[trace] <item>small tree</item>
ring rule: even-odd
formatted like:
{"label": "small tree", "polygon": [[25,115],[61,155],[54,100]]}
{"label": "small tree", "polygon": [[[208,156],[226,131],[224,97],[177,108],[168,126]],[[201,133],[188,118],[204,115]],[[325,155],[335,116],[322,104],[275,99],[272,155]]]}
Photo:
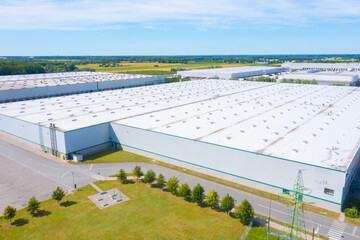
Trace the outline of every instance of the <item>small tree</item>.
{"label": "small tree", "polygon": [[206,204],[210,206],[211,206],[211,208],[217,207],[216,206],[219,202],[219,196],[217,192],[213,189],[212,188],[207,196],[206,194]]}
{"label": "small tree", "polygon": [[235,214],[234,214],[236,218],[239,218],[241,223],[245,225],[249,225],[253,219],[254,217],[254,213],[253,208],[249,201],[245,199],[245,200],[242,201],[241,205],[236,208]]}
{"label": "small tree", "polygon": [[155,172],[151,169],[149,170],[148,170],[146,174],[144,176],[144,182],[147,183],[151,184],[155,181],[156,177],[156,176]]}
{"label": "small tree", "polygon": [[224,211],[228,214],[230,210],[232,210],[234,206],[234,200],[228,193],[221,201],[221,206]]}
{"label": "small tree", "polygon": [[34,214],[40,207],[40,202],[34,197],[30,198],[30,199],[26,208],[26,211],[30,212],[31,215],[35,215]]}
{"label": "small tree", "polygon": [[168,192],[169,191],[174,194],[178,193],[177,192],[179,180],[174,176],[176,175],[174,175],[167,181],[166,185],[167,185]]}
{"label": "small tree", "polygon": [[164,188],[165,182],[165,177],[161,174],[159,174],[157,179],[156,180],[156,187],[162,188],[163,186]]}
{"label": "small tree", "polygon": [[58,186],[56,189],[56,190],[53,191],[52,195],[52,199],[56,200],[60,205],[60,202],[63,198],[65,195],[65,191],[64,193],[63,189]]}
{"label": "small tree", "polygon": [[122,183],[125,183],[127,180],[127,176],[124,170],[125,169],[120,169],[117,175],[117,179]]}
{"label": "small tree", "polygon": [[136,165],[134,169],[133,168],[133,173],[137,178],[138,179],[142,177],[143,175],[143,173],[140,166]]}
{"label": "small tree", "polygon": [[7,206],[4,210],[3,216],[4,214],[4,219],[9,220],[11,222],[14,217],[15,217],[16,213],[16,208],[10,207],[12,206]]}
{"label": "small tree", "polygon": [[197,184],[194,188],[192,192],[191,197],[192,201],[198,203],[196,204],[201,204],[203,202],[204,198],[204,191],[203,187],[199,184]]}
{"label": "small tree", "polygon": [[178,194],[179,196],[185,198],[183,199],[187,199],[190,195],[191,197],[191,189],[190,189],[188,184],[187,183],[183,183],[179,188],[178,190]]}

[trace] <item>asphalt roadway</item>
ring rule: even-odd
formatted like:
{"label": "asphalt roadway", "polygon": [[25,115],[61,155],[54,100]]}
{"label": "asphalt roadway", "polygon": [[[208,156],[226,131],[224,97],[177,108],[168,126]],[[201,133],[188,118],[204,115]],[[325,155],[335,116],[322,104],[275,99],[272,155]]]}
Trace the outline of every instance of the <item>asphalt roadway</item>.
{"label": "asphalt roadway", "polygon": [[[269,199],[264,198],[207,180],[170,169],[160,166],[147,163],[110,163],[88,164],[69,164],[63,161],[56,159],[50,160],[49,158],[16,146],[2,140],[0,140],[0,215],[7,205],[11,205],[19,209],[24,207],[30,197],[35,196],[40,200],[50,199],[52,191],[58,186],[70,191],[75,184],[79,187],[86,185],[92,182],[117,173],[121,167],[127,172],[131,172],[135,165],[140,165],[144,172],[151,168],[158,174],[162,173],[167,179],[173,175],[177,176],[181,183],[186,182],[193,188],[198,182],[204,187],[206,194],[210,189],[214,189],[219,193],[220,198],[224,196],[228,193],[236,200],[236,205],[240,204],[242,200],[247,199],[251,202],[256,212],[265,216],[269,216],[269,207],[270,203]],[[325,217],[319,214],[305,212],[306,226],[311,233],[314,228],[316,233],[324,236],[328,236],[332,239],[360,240],[360,227],[358,227]],[[288,207],[275,201],[272,201],[271,212],[271,218],[284,222],[286,219]]]}

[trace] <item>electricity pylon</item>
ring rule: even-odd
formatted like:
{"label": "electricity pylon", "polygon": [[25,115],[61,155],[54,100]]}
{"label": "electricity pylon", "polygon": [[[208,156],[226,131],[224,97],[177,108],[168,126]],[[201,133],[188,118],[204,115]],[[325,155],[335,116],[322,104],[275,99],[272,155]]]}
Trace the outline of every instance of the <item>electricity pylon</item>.
{"label": "electricity pylon", "polygon": [[291,202],[286,220],[285,227],[282,232],[282,235],[286,236],[292,239],[303,240],[307,239],[306,237],[306,233],[304,213],[304,203],[303,198],[304,190],[308,190],[304,187],[302,175],[302,171],[299,170],[296,181],[293,186],[293,189],[287,197],[291,200]]}

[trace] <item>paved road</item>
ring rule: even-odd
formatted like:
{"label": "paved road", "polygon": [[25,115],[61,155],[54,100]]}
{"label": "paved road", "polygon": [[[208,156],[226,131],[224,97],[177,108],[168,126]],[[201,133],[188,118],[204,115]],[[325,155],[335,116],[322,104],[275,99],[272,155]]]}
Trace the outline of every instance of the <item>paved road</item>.
{"label": "paved road", "polygon": [[[68,189],[72,188],[74,182],[78,187],[86,185],[94,181],[116,173],[121,167],[127,172],[131,172],[135,165],[140,165],[144,172],[151,168],[157,173],[162,173],[167,179],[173,175],[177,176],[181,183],[186,182],[192,187],[199,183],[203,186],[207,193],[210,189],[215,189],[219,194],[221,198],[228,193],[234,197],[238,204],[245,198],[249,200],[257,213],[268,216],[270,200],[222,185],[170,169],[156,165],[145,163],[114,163],[92,164],[73,165],[58,161],[52,161],[36,154],[17,147],[4,141],[0,141],[0,175],[5,176],[0,178],[0,191],[1,195],[0,210],[2,212],[5,205],[16,203],[19,209],[25,205],[30,195],[40,196],[44,198],[49,197],[55,185],[60,185]],[[360,240],[360,228],[347,224],[313,213],[305,212],[306,224],[309,231],[316,228],[316,232],[324,236],[330,235],[331,239]],[[273,200],[272,205],[271,218],[285,222],[287,214],[287,206],[274,201]],[[26,176],[25,171],[30,176],[23,180],[19,183],[13,175],[14,171],[20,171],[22,175]],[[10,192],[3,199],[3,192]],[[11,172],[12,177],[7,179]],[[38,185],[43,187],[33,187]]]}

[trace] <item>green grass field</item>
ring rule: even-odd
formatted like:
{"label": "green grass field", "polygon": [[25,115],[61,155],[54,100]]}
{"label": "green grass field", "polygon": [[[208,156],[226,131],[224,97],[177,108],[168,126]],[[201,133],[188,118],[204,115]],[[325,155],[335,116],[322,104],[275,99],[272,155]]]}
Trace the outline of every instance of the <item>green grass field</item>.
{"label": "green grass field", "polygon": [[89,185],[79,189],[74,195],[67,195],[63,200],[68,206],[59,206],[57,202],[53,200],[42,202],[40,216],[32,217],[24,210],[18,211],[13,224],[11,224],[0,217],[0,239],[108,239],[239,239],[246,227],[241,224],[238,219],[231,218],[222,212],[215,211],[209,208],[203,208],[182,199],[160,189],[152,188],[142,183],[122,184],[116,180],[107,182],[95,182],[99,187],[105,190],[116,187],[131,199],[130,200],[102,210],[98,209],[87,197],[97,192]]}
{"label": "green grass field", "polygon": [[174,68],[177,69],[181,68],[182,69],[190,70],[195,69],[204,69],[208,68],[212,66],[223,67],[248,66],[252,65],[256,66],[259,64],[246,64],[236,63],[232,64],[226,63],[194,63],[185,64],[177,63],[172,64],[166,63],[152,63],[148,62],[140,63],[136,63],[122,62],[120,66],[116,67],[101,67],[97,64],[76,65],[79,69],[88,68],[94,69],[99,72],[115,72],[128,73],[139,74],[160,75],[164,75],[175,74],[176,72],[170,70]]}

